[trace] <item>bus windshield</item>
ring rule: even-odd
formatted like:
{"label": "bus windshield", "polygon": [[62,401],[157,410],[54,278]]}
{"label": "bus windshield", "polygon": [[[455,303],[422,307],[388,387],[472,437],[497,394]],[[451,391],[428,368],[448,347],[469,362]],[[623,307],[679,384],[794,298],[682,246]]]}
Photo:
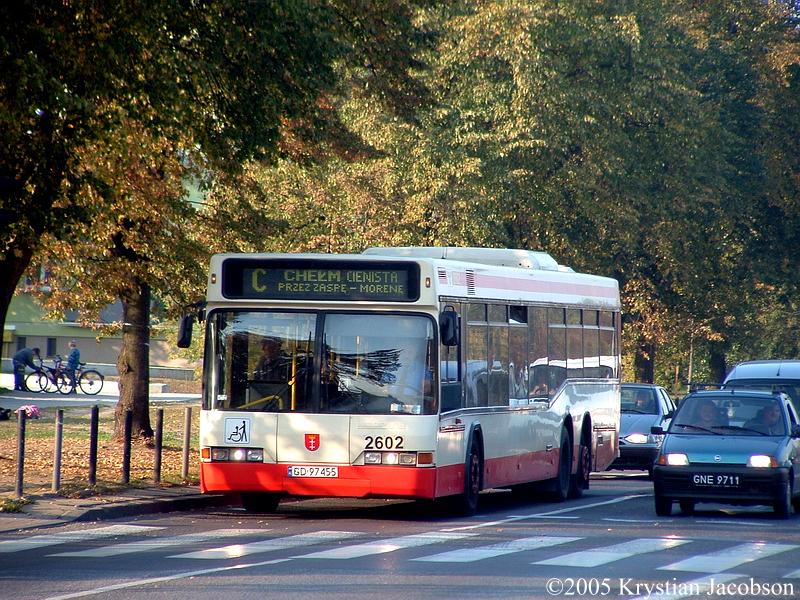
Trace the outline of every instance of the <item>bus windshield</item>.
{"label": "bus windshield", "polygon": [[207,344],[207,357],[210,376],[204,398],[204,408],[275,412],[397,414],[434,414],[438,411],[434,393],[434,324],[432,319],[424,315],[364,313],[236,311],[217,311],[210,315]]}

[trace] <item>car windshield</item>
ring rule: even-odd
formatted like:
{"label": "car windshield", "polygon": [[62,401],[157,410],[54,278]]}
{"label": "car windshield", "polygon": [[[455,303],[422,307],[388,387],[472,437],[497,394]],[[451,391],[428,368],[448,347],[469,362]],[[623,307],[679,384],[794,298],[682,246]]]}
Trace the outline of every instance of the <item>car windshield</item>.
{"label": "car windshield", "polygon": [[359,413],[377,414],[436,414],[433,364],[434,334],[433,320],[423,315],[330,313],[316,312],[218,311],[211,314],[207,343],[207,366],[211,374],[204,398],[204,408],[274,412]]}
{"label": "car windshield", "polygon": [[724,388],[741,389],[754,389],[770,391],[774,393],[780,392],[786,394],[790,399],[796,410],[800,410],[800,381],[795,380],[757,379],[741,379],[735,380],[725,381]]}
{"label": "car windshield", "polygon": [[655,394],[655,388],[643,387],[628,387],[623,385],[621,389],[621,413],[646,414],[658,414],[658,406]]}
{"label": "car windshield", "polygon": [[786,435],[786,417],[778,399],[766,397],[752,397],[741,395],[714,396],[690,395],[682,401],[670,426],[670,433],[733,435],[764,436],[775,435]]}

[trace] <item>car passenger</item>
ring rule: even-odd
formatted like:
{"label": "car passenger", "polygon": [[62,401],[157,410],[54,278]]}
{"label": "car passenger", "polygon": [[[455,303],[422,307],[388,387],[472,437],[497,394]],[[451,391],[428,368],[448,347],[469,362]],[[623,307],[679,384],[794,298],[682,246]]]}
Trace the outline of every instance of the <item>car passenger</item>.
{"label": "car passenger", "polygon": [[642,390],[637,392],[635,399],[635,407],[636,411],[645,414],[656,414],[655,405],[652,395],[649,391]]}
{"label": "car passenger", "polygon": [[723,424],[720,414],[716,406],[711,400],[703,399],[698,404],[696,408],[692,424],[698,427],[709,429]]}
{"label": "car passenger", "polygon": [[752,429],[768,435],[785,435],[785,429],[780,409],[775,402],[760,409],[755,418],[750,420],[745,423],[744,427],[748,429]]}

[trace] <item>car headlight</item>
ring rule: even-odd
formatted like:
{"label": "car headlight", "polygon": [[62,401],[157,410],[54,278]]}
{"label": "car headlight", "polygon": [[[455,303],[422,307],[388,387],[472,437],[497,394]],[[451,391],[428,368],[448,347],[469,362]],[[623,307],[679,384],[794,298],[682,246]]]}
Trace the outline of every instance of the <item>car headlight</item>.
{"label": "car headlight", "polygon": [[642,433],[634,433],[629,435],[624,438],[625,441],[634,444],[643,444],[651,442],[650,436]]}
{"label": "car headlight", "polygon": [[753,455],[748,458],[747,465],[748,467],[765,468],[773,468],[778,466],[777,461],[774,457],[766,455]]}
{"label": "car headlight", "polygon": [[679,466],[687,466],[689,463],[687,455],[682,453],[668,453],[660,457],[658,461],[660,465]]}

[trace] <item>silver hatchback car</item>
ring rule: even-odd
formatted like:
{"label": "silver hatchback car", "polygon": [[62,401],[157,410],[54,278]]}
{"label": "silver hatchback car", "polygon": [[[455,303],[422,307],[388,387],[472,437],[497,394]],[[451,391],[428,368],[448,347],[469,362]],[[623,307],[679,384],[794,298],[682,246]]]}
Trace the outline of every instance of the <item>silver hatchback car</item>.
{"label": "silver hatchback car", "polygon": [[609,466],[608,470],[620,470],[631,469],[648,471],[648,475],[652,475],[653,464],[661,446],[663,436],[652,434],[650,429],[655,426],[667,427],[670,418],[675,409],[675,403],[664,388],[653,384],[631,383],[621,385],[620,456]]}

